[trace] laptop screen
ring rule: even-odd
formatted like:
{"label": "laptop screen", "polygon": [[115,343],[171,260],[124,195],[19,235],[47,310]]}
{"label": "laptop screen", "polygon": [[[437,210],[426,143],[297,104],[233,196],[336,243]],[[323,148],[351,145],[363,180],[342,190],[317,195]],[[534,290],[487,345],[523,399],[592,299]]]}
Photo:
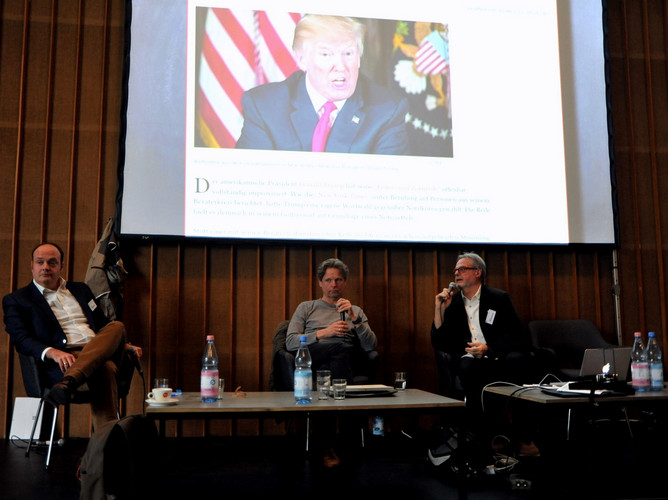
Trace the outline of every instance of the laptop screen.
{"label": "laptop screen", "polygon": [[586,349],[584,355],[580,371],[580,376],[585,377],[605,373],[607,368],[609,374],[616,374],[618,380],[625,381],[629,380],[629,372],[631,351],[631,347],[607,347],[605,348],[592,348]]}

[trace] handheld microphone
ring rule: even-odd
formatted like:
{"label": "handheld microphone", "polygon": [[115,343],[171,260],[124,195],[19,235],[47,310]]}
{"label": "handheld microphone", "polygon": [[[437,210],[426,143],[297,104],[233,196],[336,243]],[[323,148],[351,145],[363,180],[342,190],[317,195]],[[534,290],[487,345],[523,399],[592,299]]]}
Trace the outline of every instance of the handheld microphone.
{"label": "handheld microphone", "polygon": [[[43,441],[35,441],[35,444],[39,446],[48,446],[52,443],[51,442],[50,440],[47,440]],[[62,438],[58,439],[58,440],[53,442],[53,444],[55,444],[60,447],[64,446],[65,442],[66,441]]]}
{"label": "handheld microphone", "polygon": [[343,311],[340,312],[340,317],[341,321],[345,321],[345,312]]}
{"label": "handheld microphone", "polygon": [[[448,290],[451,294],[458,290],[459,288],[455,282],[450,282],[448,286]],[[439,293],[439,298],[442,305],[444,303],[446,299],[442,296]]]}

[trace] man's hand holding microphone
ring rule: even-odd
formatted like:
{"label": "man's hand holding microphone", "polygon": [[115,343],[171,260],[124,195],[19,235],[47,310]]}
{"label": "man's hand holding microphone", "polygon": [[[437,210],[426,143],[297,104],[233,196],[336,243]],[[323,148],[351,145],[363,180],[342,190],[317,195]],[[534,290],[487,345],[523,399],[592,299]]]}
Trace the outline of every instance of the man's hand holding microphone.
{"label": "man's hand holding microphone", "polygon": [[349,330],[346,318],[346,313],[354,324],[358,320],[358,316],[354,313],[351,302],[347,299],[341,297],[336,303],[336,308],[340,315],[340,320],[333,323],[327,327],[317,332],[316,337],[319,339],[327,337],[354,335]]}
{"label": "man's hand holding microphone", "polygon": [[453,295],[460,289],[455,282],[451,282],[447,288],[443,288],[443,290],[435,296],[435,312],[434,319],[435,327],[438,328],[442,325],[442,310],[448,308],[452,300]]}

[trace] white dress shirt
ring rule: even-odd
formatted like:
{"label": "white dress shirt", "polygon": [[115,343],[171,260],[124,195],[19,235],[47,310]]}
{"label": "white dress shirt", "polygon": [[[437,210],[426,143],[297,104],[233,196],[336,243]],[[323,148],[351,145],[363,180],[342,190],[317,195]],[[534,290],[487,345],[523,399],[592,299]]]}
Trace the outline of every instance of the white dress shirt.
{"label": "white dress shirt", "polygon": [[[60,284],[57,290],[51,290],[40,285],[34,281],[35,285],[42,294],[53,312],[66,335],[67,341],[67,346],[86,345],[96,333],[91,329],[87,319],[79,303],[67,288],[65,280],[61,278]],[[46,353],[50,348],[43,350],[42,359],[44,359]]]}
{"label": "white dress shirt", "polygon": [[[324,111],[323,107],[328,100],[318,92],[315,89],[310,83],[308,78],[306,78],[306,86],[307,92],[310,98],[315,110],[319,117],[321,117]],[[344,100],[333,101],[337,108],[333,110],[330,116],[330,128],[332,127],[335,120],[339,112],[347,100],[348,99],[342,99]]]}
{"label": "white dress shirt", "polygon": [[[480,325],[479,316],[481,288],[480,286],[473,297],[469,299],[462,293],[463,298],[468,320],[469,327],[471,334],[471,342],[478,342],[486,344],[486,341],[482,329]],[[465,356],[473,357],[472,355],[467,353]]]}

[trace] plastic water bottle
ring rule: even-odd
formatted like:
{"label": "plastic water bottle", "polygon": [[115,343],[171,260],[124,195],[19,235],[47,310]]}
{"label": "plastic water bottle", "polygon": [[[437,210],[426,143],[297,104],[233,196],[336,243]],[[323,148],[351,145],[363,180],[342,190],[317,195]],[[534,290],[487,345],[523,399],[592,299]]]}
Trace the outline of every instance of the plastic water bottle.
{"label": "plastic water bottle", "polygon": [[644,392],[648,390],[650,382],[649,375],[649,368],[647,354],[644,344],[643,344],[641,332],[634,332],[634,342],[631,354],[631,363],[632,385],[636,392]]}
{"label": "plastic water bottle", "polygon": [[384,422],[384,418],[380,416],[377,416],[373,418],[372,434],[374,436],[382,437],[385,435]]}
{"label": "plastic water bottle", "polygon": [[206,344],[202,358],[201,381],[201,402],[216,402],[218,397],[218,385],[219,375],[218,358],[214,342],[214,335],[207,335],[206,340]]}
{"label": "plastic water bottle", "polygon": [[662,356],[661,350],[656,339],[655,332],[648,332],[647,357],[649,367],[650,381],[650,391],[662,391],[664,387],[664,382]]}
{"label": "plastic water bottle", "polygon": [[309,404],[312,400],[312,389],[313,385],[312,378],[312,361],[308,347],[306,343],[306,335],[300,335],[300,344],[295,359],[294,384],[294,393],[296,404]]}

